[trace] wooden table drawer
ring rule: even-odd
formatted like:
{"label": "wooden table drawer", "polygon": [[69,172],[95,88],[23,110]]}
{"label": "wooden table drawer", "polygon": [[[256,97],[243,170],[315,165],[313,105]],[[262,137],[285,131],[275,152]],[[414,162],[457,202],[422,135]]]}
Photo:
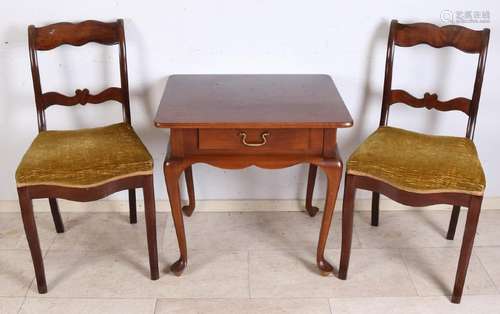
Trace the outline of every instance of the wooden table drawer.
{"label": "wooden table drawer", "polygon": [[323,133],[321,129],[198,129],[198,145],[199,151],[230,151],[233,153],[316,153],[321,152]]}

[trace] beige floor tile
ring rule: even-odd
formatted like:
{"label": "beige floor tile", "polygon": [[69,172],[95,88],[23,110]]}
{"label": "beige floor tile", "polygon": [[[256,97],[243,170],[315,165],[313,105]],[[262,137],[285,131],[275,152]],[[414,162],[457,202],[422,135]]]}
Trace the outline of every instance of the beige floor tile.
{"label": "beige floor tile", "polygon": [[[352,251],[348,280],[340,280],[335,276],[324,277],[320,275],[315,264],[315,255],[308,252],[298,251],[250,251],[250,288],[252,297],[341,297],[364,296],[415,296],[416,292],[409,277],[406,267],[398,250],[381,250],[360,249]],[[333,265],[338,265],[338,259],[340,252],[336,250],[328,250],[326,256]]]}
{"label": "beige floor tile", "polygon": [[[128,213],[120,212],[112,213],[68,213],[63,217],[66,230],[64,234],[58,234],[51,248],[57,250],[95,250],[114,251],[124,249],[129,250],[145,250],[147,246],[145,222],[143,213],[138,213],[137,224],[130,224]],[[171,237],[175,235],[166,225],[170,217],[170,213],[157,213],[157,230],[158,244],[160,248],[166,236]]]}
{"label": "beige floor tile", "polygon": [[196,314],[200,313],[209,314],[226,314],[240,313],[253,314],[264,313],[268,314],[279,313],[301,314],[306,313],[311,314],[330,313],[330,308],[327,299],[218,299],[188,300],[160,299],[158,302],[155,314]]}
{"label": "beige floor tile", "polygon": [[[0,249],[29,249],[26,238],[20,212],[18,213],[2,213],[0,221]],[[42,250],[47,250],[50,246],[57,234],[56,233],[51,214],[49,213],[37,213],[36,216],[37,229]]]}
{"label": "beige floor tile", "polygon": [[467,215],[462,214],[457,229],[454,241],[446,240],[446,235],[450,217],[452,211],[431,211],[420,210],[416,211],[384,211],[380,213],[379,227],[374,227],[370,225],[370,212],[357,212],[354,219],[355,229],[358,234],[359,239],[363,248],[401,248],[434,247],[460,247],[463,231],[463,218]]}
{"label": "beige floor tile", "polygon": [[448,297],[403,297],[397,298],[393,297],[381,298],[360,298],[330,299],[332,309],[334,314],[355,314],[359,313],[372,314],[397,314],[401,313],[410,314],[442,314],[446,313],[461,314],[483,314],[500,313],[500,298],[495,295],[486,295],[482,296],[464,296],[460,305],[452,304]]}
{"label": "beige floor tile", "polygon": [[[406,262],[412,279],[420,296],[451,295],[454,283],[460,250],[457,248],[423,248],[419,249],[405,249],[401,251]],[[463,293],[472,295],[477,294],[493,294],[497,293],[493,284],[486,271],[475,254],[472,254],[470,261]]]}
{"label": "beige floor tile", "polygon": [[156,299],[64,299],[60,298],[56,299],[50,298],[27,298],[21,309],[20,314],[37,314],[41,313],[60,314],[115,314],[152,314],[154,311]]}
{"label": "beige floor tile", "polygon": [[[187,269],[181,277],[177,277],[171,274],[165,274],[165,268],[177,258],[176,252],[170,252],[167,259],[163,254],[160,259],[161,278],[155,282],[149,279],[149,271],[147,251],[127,250],[110,252],[98,251],[67,252],[50,250],[45,259],[48,289],[47,297],[118,297],[122,298],[139,297],[195,298],[200,297],[212,298],[217,297],[231,298],[236,297],[248,297],[248,252],[222,252],[202,251],[192,252]],[[32,285],[28,294],[39,296]]]}
{"label": "beige floor tile", "polygon": [[498,289],[500,289],[500,247],[483,247],[479,248],[476,247],[474,251],[479,258],[482,264]]}
{"label": "beige floor tile", "polygon": [[[312,218],[303,212],[269,212],[247,213],[198,213],[194,212],[193,216],[185,219],[187,241],[189,249],[205,249],[209,247],[215,250],[227,250],[231,251],[238,250],[281,249],[289,249],[296,250],[304,249],[314,252],[317,244],[321,224],[322,212]],[[339,248],[341,239],[340,215],[334,218],[327,244],[327,248]],[[169,249],[177,246],[175,234],[167,235]],[[353,248],[359,247],[359,242],[356,233],[353,237]]]}
{"label": "beige floor tile", "polygon": [[0,297],[0,313],[3,314],[17,314],[19,311],[24,300],[24,296],[23,298],[14,298]]}
{"label": "beige floor tile", "polygon": [[[500,246],[500,234],[499,230],[500,222],[500,211],[496,210],[486,210],[481,213],[475,240],[475,246]],[[461,212],[462,216],[466,216],[466,212]]]}
{"label": "beige floor tile", "polygon": [[30,253],[26,250],[0,250],[0,296],[25,296],[29,286],[34,278],[34,271]]}

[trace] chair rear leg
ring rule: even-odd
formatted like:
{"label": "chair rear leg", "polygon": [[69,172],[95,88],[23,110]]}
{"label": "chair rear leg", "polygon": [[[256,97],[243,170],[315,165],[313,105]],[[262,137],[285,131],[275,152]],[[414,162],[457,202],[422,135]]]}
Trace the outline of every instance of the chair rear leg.
{"label": "chair rear leg", "polygon": [[137,217],[136,200],[136,196],[135,189],[130,189],[128,190],[129,196],[129,219],[131,224],[136,224],[137,222]]}
{"label": "chair rear leg", "polygon": [[449,240],[453,240],[454,238],[455,233],[458,220],[460,212],[460,206],[453,206],[453,208],[449,224],[449,226],[446,238]]}
{"label": "chair rear leg", "polygon": [[311,163],[309,167],[308,178],[306,197],[306,202],[305,207],[308,213],[311,217],[313,217],[317,214],[319,210],[318,207],[313,206],[312,203],[314,189],[318,166]]}
{"label": "chair rear leg", "polygon": [[452,303],[460,303],[463,291],[464,284],[472,250],[478,222],[481,208],[482,197],[471,197],[470,205],[469,205],[462,244],[456,275],[452,299],[451,298]]}
{"label": "chair rear leg", "polygon": [[371,225],[374,226],[378,226],[379,224],[379,208],[380,198],[380,194],[376,192],[372,192],[372,201],[371,220]]}
{"label": "chair rear leg", "polygon": [[26,188],[18,188],[18,195],[23,223],[34,267],[37,285],[39,293],[43,294],[47,292],[47,287],[45,275],[43,259],[38,236],[36,224],[33,211],[33,205]]}
{"label": "chair rear leg", "polygon": [[49,198],[49,201],[51,212],[55,226],[55,228],[57,233],[64,233],[64,226],[60,213],[58,204],[56,198]]}
{"label": "chair rear leg", "polygon": [[153,181],[153,177],[152,175],[145,178],[145,183],[143,189],[144,198],[145,214],[147,237],[149,258],[150,268],[150,276],[151,280],[155,280],[159,279],[158,257],[157,244],[156,216],[155,205],[154,188]]}

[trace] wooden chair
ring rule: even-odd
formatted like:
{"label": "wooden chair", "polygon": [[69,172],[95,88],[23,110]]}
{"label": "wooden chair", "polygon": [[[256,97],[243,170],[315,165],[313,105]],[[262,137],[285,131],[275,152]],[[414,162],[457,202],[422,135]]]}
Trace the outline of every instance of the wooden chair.
{"label": "wooden chair", "polygon": [[[33,212],[32,199],[48,198],[57,233],[65,232],[57,202],[57,198],[84,202],[97,200],[115,192],[123,190],[129,190],[130,223],[136,223],[136,211],[135,188],[142,188],[144,193],[146,225],[151,279],[155,280],[159,278],[156,230],[155,205],[153,183],[153,161],[148,151],[134,131],[131,125],[125,41],[123,19],[112,23],[106,23],[95,21],[87,21],[75,24],[69,23],[59,23],[38,28],[33,25],[29,26],[29,49],[37,112],[39,133],[24,156],[16,172],[16,181],[23,222],[33,261],[39,293],[47,293],[47,288],[42,255]],[[90,94],[88,89],[76,90],[75,96],[68,96],[55,92],[42,92],[36,51],[47,51],[63,45],[81,46],[90,42],[94,42],[105,45],[119,45],[119,51],[121,86],[108,88],[96,95]],[[53,105],[72,106],[78,104],[97,104],[108,101],[116,101],[122,104],[124,122],[99,128],[64,131],[47,131],[45,116],[45,109]]]}
{"label": "wooden chair", "polygon": [[[440,27],[428,23],[402,24],[393,19],[390,28],[386,64],[380,127],[357,148],[347,162],[342,217],[342,242],[339,278],[346,280],[349,262],[352,236],[354,199],[356,188],[373,191],[372,204],[372,225],[377,227],[379,214],[379,197],[381,193],[394,200],[409,206],[426,206],[436,204],[451,204],[453,208],[447,238],[453,239],[461,205],[468,208],[466,224],[452,298],[453,303],[460,302],[480,212],[483,192],[485,187],[485,177],[474,145],[472,141],[474,133],[489,40],[489,29],[478,31],[455,25]],[[425,93],[423,98],[416,98],[403,90],[391,89],[395,46],[404,47],[412,47],[420,44],[426,44],[436,48],[453,47],[467,53],[478,54],[478,65],[471,99],[461,97],[445,101],[438,100],[437,94]],[[456,137],[427,135],[387,126],[390,105],[400,103],[419,108],[436,109],[442,111],[459,110],[469,116],[465,137]]]}

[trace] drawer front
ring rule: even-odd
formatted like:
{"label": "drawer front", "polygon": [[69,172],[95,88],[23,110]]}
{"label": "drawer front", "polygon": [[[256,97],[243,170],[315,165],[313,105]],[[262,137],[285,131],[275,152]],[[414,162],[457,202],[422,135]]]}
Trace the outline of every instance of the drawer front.
{"label": "drawer front", "polygon": [[321,129],[199,129],[198,134],[198,147],[200,152],[206,152],[215,151],[219,152],[224,151],[234,153],[305,153],[303,154],[321,152],[323,134]]}

